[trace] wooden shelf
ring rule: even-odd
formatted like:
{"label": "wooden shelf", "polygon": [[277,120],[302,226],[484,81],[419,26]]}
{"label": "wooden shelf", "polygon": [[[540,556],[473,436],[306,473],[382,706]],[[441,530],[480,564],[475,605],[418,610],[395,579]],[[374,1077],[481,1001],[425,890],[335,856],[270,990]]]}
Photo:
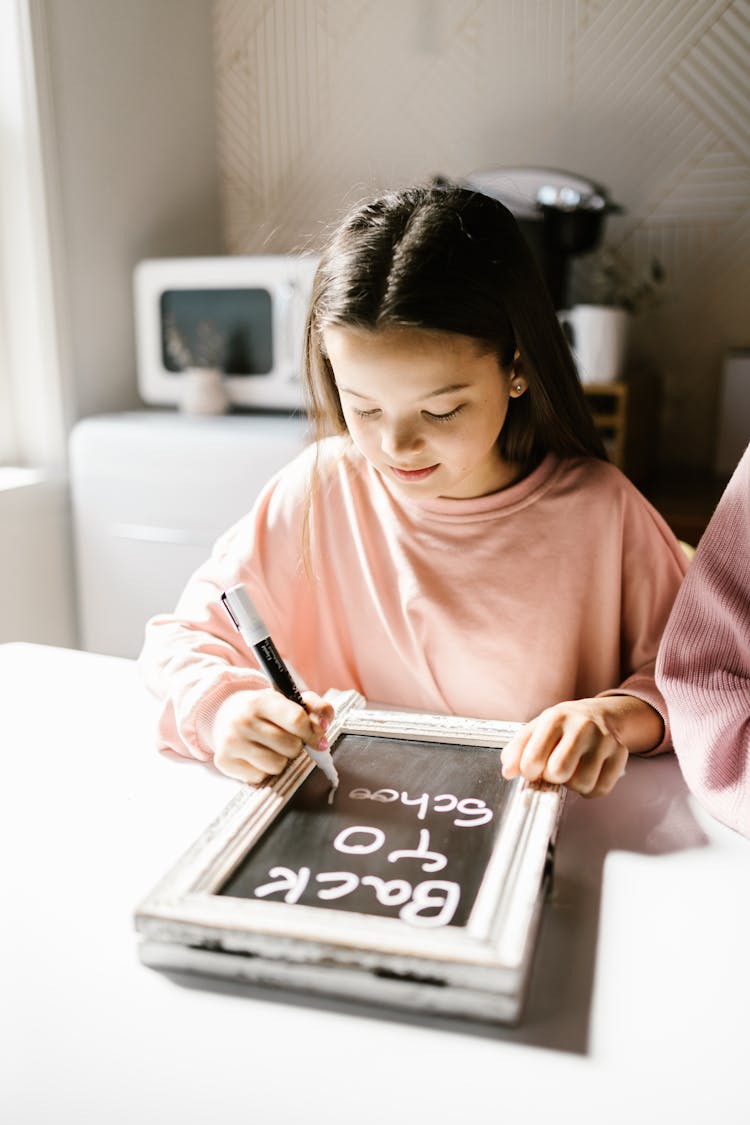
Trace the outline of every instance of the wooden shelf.
{"label": "wooden shelf", "polygon": [[583,387],[597,429],[604,443],[611,461],[640,486],[645,485],[657,471],[661,396],[660,382],[655,375],[644,372],[634,372],[618,383],[586,383]]}

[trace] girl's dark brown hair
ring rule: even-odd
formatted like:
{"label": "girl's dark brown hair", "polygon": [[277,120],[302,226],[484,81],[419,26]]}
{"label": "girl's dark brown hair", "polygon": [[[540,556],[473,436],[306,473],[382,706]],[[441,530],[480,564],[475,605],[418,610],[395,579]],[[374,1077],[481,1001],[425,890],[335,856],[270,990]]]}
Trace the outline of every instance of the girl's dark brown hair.
{"label": "girl's dark brown hair", "polygon": [[483,342],[507,370],[518,350],[529,389],[511,402],[498,443],[502,456],[529,469],[551,451],[562,457],[584,455],[607,458],[595,428],[546,285],[511,213],[500,202],[476,192],[450,185],[414,187],[386,194],[353,210],[339,227],[322,256],[315,278],[305,337],[305,380],[308,405],[319,435],[347,432],[332,369],[323,345],[323,330],[337,325],[374,331],[399,328],[458,333]]}

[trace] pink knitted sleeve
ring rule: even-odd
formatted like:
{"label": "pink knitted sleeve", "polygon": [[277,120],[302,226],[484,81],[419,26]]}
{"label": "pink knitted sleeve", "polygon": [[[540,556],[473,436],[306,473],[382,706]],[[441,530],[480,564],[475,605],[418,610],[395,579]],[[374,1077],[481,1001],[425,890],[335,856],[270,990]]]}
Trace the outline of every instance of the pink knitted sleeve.
{"label": "pink knitted sleeve", "polygon": [[686,781],[694,794],[717,819],[750,837],[750,450],[748,446],[700,542],[694,560],[676,600],[662,640],[657,665],[657,682],[667,703],[672,729],[673,743]]}

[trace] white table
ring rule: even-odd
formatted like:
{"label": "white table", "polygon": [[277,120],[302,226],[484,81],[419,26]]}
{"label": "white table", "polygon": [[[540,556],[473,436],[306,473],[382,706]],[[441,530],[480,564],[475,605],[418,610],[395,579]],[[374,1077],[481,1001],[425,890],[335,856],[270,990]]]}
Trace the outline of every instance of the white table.
{"label": "white table", "polygon": [[231,797],[236,785],[200,765],[166,760],[153,750],[154,708],[131,661],[39,646],[0,645],[0,700],[3,903],[0,1020],[0,1120],[11,1125],[195,1123],[368,1123],[542,1122],[749,1122],[750,843],[710,819],[688,796],[673,757],[632,762],[613,795],[595,802],[569,797],[559,835],[554,894],[546,909],[524,1024],[516,1029],[464,1026],[230,986],[188,987],[140,965],[131,915],[138,902]]}

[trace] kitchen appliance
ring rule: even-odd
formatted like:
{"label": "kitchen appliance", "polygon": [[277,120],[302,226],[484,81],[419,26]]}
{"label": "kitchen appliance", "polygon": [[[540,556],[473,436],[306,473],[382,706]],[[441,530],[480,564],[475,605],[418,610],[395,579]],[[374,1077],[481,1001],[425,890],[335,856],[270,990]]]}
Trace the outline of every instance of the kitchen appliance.
{"label": "kitchen appliance", "polygon": [[607,189],[600,184],[565,171],[532,167],[528,168],[497,168],[473,172],[463,181],[465,185],[501,201],[513,214],[541,269],[557,309],[569,308],[569,272],[572,258],[596,248],[602,239],[606,215],[622,212],[622,207],[611,201]]}
{"label": "kitchen appliance", "polygon": [[146,410],[90,417],[76,423],[70,438],[70,465],[80,644],[85,650],[126,657],[136,657],[142,645],[146,619],[158,613],[172,611],[191,573],[208,558],[215,541],[250,509],[266,481],[305,447],[310,436],[306,417],[277,414],[189,416],[171,410]]}
{"label": "kitchen appliance", "polygon": [[295,410],[302,406],[301,374],[303,335],[317,258],[312,255],[282,255],[152,259],[139,262],[134,272],[135,319],[139,393],[146,404],[179,405],[185,392],[185,370],[192,368],[220,368],[230,404],[240,407]]}

